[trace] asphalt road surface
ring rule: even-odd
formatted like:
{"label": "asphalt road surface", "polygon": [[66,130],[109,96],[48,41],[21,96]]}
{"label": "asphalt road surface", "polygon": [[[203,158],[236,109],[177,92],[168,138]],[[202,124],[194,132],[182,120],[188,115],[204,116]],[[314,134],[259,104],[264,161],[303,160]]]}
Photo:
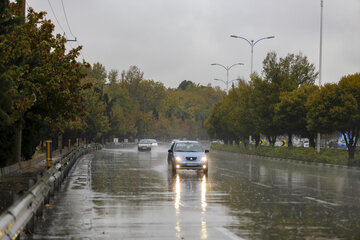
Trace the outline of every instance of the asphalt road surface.
{"label": "asphalt road surface", "polygon": [[256,159],[248,159],[235,154],[214,151],[209,153],[209,176],[193,170],[183,170],[174,175],[168,171],[166,158],[168,146],[162,145],[149,152],[138,152],[136,147],[129,149],[105,149],[82,157],[75,166],[57,194],[46,208],[44,218],[38,219],[34,235],[27,238],[32,239],[189,239],[228,239],[232,240],[247,239],[360,239],[360,172],[355,170],[323,168],[290,164]]}

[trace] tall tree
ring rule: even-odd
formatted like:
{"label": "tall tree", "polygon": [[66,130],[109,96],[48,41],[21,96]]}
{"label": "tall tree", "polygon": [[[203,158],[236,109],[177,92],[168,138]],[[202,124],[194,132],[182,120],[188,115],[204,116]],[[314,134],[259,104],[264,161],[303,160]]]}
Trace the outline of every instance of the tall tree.
{"label": "tall tree", "polygon": [[119,81],[119,74],[118,70],[114,69],[113,69],[109,71],[108,75],[108,79],[110,83],[111,84],[120,82]]}
{"label": "tall tree", "polygon": [[[37,119],[56,126],[56,124],[73,117],[82,109],[80,103],[81,98],[80,94],[81,88],[80,80],[83,76],[81,72],[81,64],[75,61],[78,55],[81,47],[72,50],[67,53],[65,47],[66,39],[60,35],[54,36],[52,33],[55,27],[49,20],[45,20],[45,12],[35,13],[30,7],[27,16],[27,21],[14,27],[5,37],[6,41],[0,46],[0,52],[7,52],[6,57],[3,63],[7,68],[2,74],[11,79],[11,88],[7,93],[11,100],[11,110],[10,117],[11,121],[16,127],[16,153],[15,158],[18,162],[21,158],[21,146],[22,130],[26,123],[24,120],[27,118]],[[18,3],[9,3],[11,13],[15,16],[20,16],[22,9],[22,4]]]}
{"label": "tall tree", "polygon": [[327,84],[318,91],[316,91],[311,95],[307,104],[309,111],[307,115],[308,127],[311,130],[316,130],[322,133],[330,133],[334,131],[340,131],[344,136],[348,150],[349,162],[350,165],[355,164],[360,164],[353,162],[356,145],[360,132],[360,73],[356,73],[351,75],[345,76],[340,80],[338,84]]}
{"label": "tall tree", "polygon": [[290,92],[282,92],[280,96],[280,102],[275,105],[275,121],[279,123],[279,127],[282,133],[282,134],[286,134],[289,136],[288,147],[292,146],[292,136],[295,134],[300,135],[303,137],[309,138],[311,147],[315,147],[314,138],[316,132],[312,132],[308,131],[307,127],[306,116],[308,109],[306,106],[306,102],[311,94],[319,88],[316,85],[310,86],[304,83],[301,87]]}
{"label": "tall tree", "polygon": [[288,54],[285,58],[278,59],[276,52],[269,52],[263,62],[263,79],[253,74],[251,84],[253,88],[253,101],[254,117],[257,122],[257,130],[266,135],[271,145],[275,145],[276,137],[282,133],[280,123],[276,118],[275,107],[280,101],[281,93],[290,92],[298,88],[304,84],[312,85],[318,75],[313,64],[309,63],[306,57],[301,54],[296,55],[292,54]]}

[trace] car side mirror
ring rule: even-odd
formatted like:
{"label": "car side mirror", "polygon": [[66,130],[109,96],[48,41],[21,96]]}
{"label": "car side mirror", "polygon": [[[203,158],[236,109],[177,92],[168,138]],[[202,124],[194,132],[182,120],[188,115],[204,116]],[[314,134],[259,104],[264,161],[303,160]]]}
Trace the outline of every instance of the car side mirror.
{"label": "car side mirror", "polygon": [[205,150],[205,153],[209,153],[209,150]]}
{"label": "car side mirror", "polygon": [[168,153],[172,153],[172,150],[170,149],[169,148]]}

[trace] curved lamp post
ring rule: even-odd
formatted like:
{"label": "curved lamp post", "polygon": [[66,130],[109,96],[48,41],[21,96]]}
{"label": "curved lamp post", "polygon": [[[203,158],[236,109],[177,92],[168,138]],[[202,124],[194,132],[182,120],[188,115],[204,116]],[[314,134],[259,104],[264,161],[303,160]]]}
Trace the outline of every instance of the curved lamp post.
{"label": "curved lamp post", "polygon": [[211,64],[213,66],[215,66],[215,65],[223,67],[226,70],[227,74],[226,81],[224,81],[220,79],[215,78],[214,80],[221,81],[225,83],[226,85],[226,90],[228,93],[228,86],[229,82],[235,81],[236,79],[230,81],[228,80],[229,74],[229,70],[233,67],[237,65],[245,65],[242,63],[236,63],[230,66],[225,66],[221,64],[215,63]]}
{"label": "curved lamp post", "polygon": [[255,41],[253,40],[249,40],[243,37],[234,35],[231,35],[230,37],[243,39],[244,40],[250,44],[251,48],[251,71],[250,76],[252,75],[253,71],[253,48],[256,44],[257,43],[262,40],[271,39],[276,37],[274,36],[270,36],[262,38],[259,39]]}

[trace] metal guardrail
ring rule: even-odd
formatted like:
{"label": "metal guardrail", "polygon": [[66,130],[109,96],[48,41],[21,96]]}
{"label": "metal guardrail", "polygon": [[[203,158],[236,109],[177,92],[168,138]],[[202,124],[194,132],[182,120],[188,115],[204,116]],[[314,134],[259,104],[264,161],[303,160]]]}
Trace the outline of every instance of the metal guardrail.
{"label": "metal guardrail", "polygon": [[74,150],[57,162],[43,174],[43,177],[33,186],[29,189],[28,193],[23,196],[3,213],[0,217],[0,240],[15,239],[19,238],[22,231],[32,232],[35,224],[35,216],[42,216],[43,207],[47,202],[48,204],[51,196],[68,174],[71,168],[79,157],[92,151],[101,149],[101,145],[95,144],[85,145]]}

